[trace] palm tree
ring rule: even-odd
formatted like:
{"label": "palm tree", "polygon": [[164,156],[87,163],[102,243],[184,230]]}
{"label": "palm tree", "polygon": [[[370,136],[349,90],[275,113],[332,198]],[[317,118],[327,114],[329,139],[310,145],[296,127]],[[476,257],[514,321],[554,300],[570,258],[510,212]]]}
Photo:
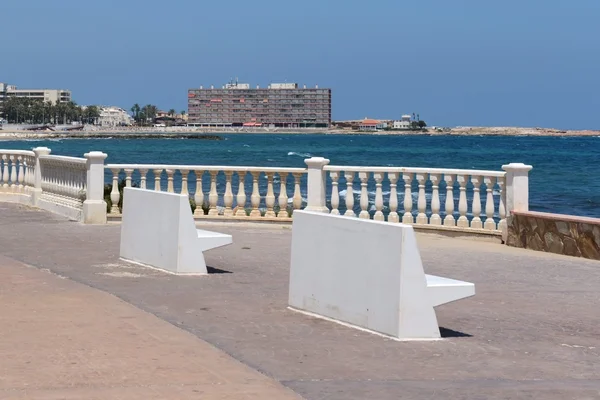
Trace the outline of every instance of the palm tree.
{"label": "palm tree", "polygon": [[138,103],[136,103],[132,106],[131,111],[135,121],[138,122],[139,122],[139,116],[141,108],[140,107]]}
{"label": "palm tree", "polygon": [[169,110],[168,115],[172,117],[174,117],[176,113],[175,108],[174,110],[173,108]]}

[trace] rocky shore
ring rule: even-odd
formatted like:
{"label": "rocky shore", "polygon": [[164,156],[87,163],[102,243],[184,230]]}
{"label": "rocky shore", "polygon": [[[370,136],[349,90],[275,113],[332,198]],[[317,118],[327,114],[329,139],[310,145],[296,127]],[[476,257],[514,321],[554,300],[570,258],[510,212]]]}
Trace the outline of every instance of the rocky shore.
{"label": "rocky shore", "polygon": [[143,128],[109,128],[88,127],[80,131],[37,131],[13,129],[6,129],[0,130],[0,140],[35,140],[73,138],[85,139],[102,138],[127,138],[131,139],[148,138],[165,138],[219,140],[222,138],[217,134],[320,134],[373,135],[467,135],[489,136],[600,136],[600,130],[562,130],[546,128],[498,127],[460,127],[440,129],[429,129],[425,131],[388,131],[366,132],[344,129],[294,129],[274,128],[270,129],[222,128],[176,127],[160,128],[153,127]]}

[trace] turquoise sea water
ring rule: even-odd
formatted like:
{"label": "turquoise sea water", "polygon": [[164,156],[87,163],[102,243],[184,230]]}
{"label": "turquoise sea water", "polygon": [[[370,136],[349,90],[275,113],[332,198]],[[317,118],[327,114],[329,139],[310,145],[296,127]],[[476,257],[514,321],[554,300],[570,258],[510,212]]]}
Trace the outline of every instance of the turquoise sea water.
{"label": "turquoise sea water", "polygon": [[116,133],[113,139],[61,139],[33,141],[1,141],[0,147],[8,149],[28,149],[39,146],[47,146],[57,155],[81,156],[92,149],[108,153],[107,163],[135,163],[256,166],[275,167],[304,167],[304,159],[311,156],[328,157],[334,165],[427,167],[501,170],[501,165],[513,162],[521,162],[534,166],[530,174],[530,210],[600,217],[600,176],[598,172],[600,161],[600,137],[539,137],[445,136],[413,135],[409,136],[305,135],[248,134],[221,135],[224,140],[218,141],[190,139],[120,139]]}

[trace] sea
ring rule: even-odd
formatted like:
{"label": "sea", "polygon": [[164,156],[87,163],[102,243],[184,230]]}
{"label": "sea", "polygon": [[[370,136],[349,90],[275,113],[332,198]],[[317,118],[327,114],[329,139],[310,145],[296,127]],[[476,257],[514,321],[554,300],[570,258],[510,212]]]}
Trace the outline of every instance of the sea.
{"label": "sea", "polygon": [[223,140],[179,139],[122,139],[116,134],[110,138],[94,139],[62,139],[1,141],[0,147],[7,149],[29,149],[40,146],[52,148],[52,154],[82,157],[87,151],[101,151],[108,154],[107,163],[128,163],[283,167],[305,167],[304,159],[315,155],[330,159],[332,165],[418,167],[500,170],[503,163],[520,162],[534,166],[530,174],[530,209],[536,211],[600,217],[600,136],[584,137],[525,137],[503,136],[406,135],[398,136],[297,134],[215,134]]}

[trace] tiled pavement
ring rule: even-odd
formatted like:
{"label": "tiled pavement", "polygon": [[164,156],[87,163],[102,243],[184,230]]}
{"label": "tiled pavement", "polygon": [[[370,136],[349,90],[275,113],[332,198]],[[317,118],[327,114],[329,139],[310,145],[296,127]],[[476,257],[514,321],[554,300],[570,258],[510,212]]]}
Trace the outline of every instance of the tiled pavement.
{"label": "tiled pavement", "polygon": [[218,272],[206,277],[176,277],[122,262],[118,259],[119,225],[84,226],[44,212],[0,203],[0,254],[111,294],[194,335],[309,399],[359,399],[450,398],[454,399],[491,398],[600,399],[600,263],[506,247],[498,244],[446,238],[430,235],[417,235],[426,272],[476,282],[476,297],[437,307],[438,319],[448,338],[435,342],[396,342],[286,310],[290,240],[290,228],[237,225],[212,226],[208,228],[234,234],[234,245],[206,253],[207,263]]}

